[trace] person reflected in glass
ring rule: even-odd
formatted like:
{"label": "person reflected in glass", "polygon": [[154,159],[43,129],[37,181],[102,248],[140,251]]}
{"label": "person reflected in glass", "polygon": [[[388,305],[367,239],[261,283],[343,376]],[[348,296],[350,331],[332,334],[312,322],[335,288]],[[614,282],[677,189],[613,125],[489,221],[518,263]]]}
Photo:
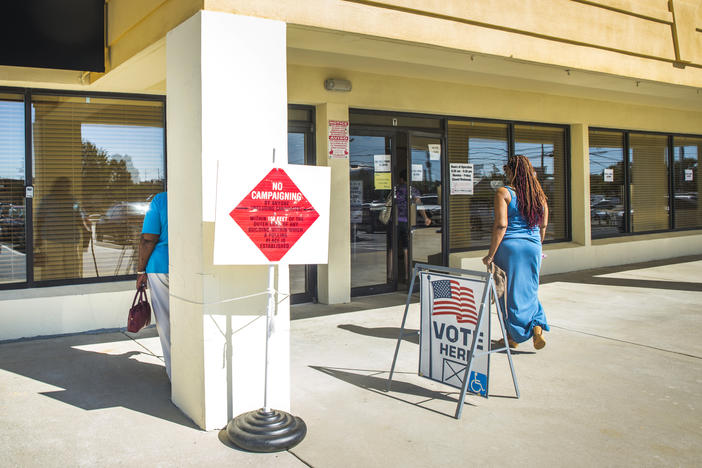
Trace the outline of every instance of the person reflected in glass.
{"label": "person reflected in glass", "polygon": [[71,180],[67,177],[63,176],[55,179],[48,194],[44,196],[39,205],[37,212],[38,245],[35,249],[35,263],[42,268],[41,280],[80,278],[83,272],[82,247],[83,236],[91,231],[90,224],[78,201],[74,198]]}
{"label": "person reflected in glass", "polygon": [[[407,183],[407,170],[402,170],[399,174],[399,181],[395,191],[395,198],[397,206],[397,223],[398,247],[402,252],[404,260],[404,270],[403,274],[404,282],[408,282],[409,276],[409,260],[408,256],[409,234],[408,184]],[[409,186],[411,198],[417,206],[423,206],[420,198],[421,194],[415,186]],[[427,215],[424,209],[417,209],[423,220],[424,226],[430,226],[432,221]]]}
{"label": "person reflected in glass", "polygon": [[[535,170],[529,160],[524,155],[517,155],[510,158],[504,168],[508,185],[497,190],[494,200],[494,221],[489,252],[483,259],[483,263],[488,266],[493,262],[505,272],[507,277],[507,287],[501,303],[506,316],[506,325],[510,348],[516,348],[517,344],[532,338],[535,349],[542,349],[546,343],[542,333],[549,330],[543,307],[538,298],[539,275],[542,257],[542,243],[545,236],[548,219],[548,208],[546,196],[537,178]],[[503,340],[497,347],[504,346]]]}

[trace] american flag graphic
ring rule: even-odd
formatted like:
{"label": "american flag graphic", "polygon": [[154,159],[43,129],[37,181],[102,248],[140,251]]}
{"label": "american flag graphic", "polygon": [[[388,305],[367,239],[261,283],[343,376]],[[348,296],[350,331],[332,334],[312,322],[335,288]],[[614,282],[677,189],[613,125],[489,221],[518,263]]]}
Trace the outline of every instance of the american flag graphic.
{"label": "american flag graphic", "polygon": [[477,322],[477,312],[472,289],[464,286],[460,286],[459,282],[454,280],[436,280],[431,283],[433,291],[433,300],[432,315],[454,315],[458,323],[469,323],[475,325]]}

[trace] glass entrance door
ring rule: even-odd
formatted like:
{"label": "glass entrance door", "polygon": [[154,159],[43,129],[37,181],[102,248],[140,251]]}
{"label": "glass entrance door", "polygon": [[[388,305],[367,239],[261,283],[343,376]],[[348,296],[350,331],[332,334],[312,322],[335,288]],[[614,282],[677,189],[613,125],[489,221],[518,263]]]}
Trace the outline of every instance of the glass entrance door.
{"label": "glass entrance door", "polygon": [[395,251],[393,244],[395,209],[391,196],[393,184],[393,167],[395,144],[393,133],[375,133],[352,134],[350,140],[350,154],[349,158],[350,170],[351,281],[352,295],[360,295],[391,291],[395,289]]}
{"label": "glass entrance door", "polygon": [[412,196],[409,201],[410,205],[409,252],[412,264],[408,265],[410,273],[415,263],[424,263],[436,265],[444,265],[443,249],[442,182],[442,142],[441,137],[417,133],[410,133],[410,158],[408,172],[412,189]]}

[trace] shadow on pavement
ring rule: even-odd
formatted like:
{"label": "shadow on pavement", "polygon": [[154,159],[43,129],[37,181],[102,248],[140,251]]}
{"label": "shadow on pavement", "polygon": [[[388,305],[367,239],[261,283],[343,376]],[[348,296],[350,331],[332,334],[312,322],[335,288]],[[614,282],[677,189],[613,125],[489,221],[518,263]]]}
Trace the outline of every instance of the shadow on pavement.
{"label": "shadow on pavement", "polygon": [[[439,400],[457,403],[458,399],[451,394],[458,394],[458,391],[444,392],[434,391],[414,384],[396,380],[392,380],[391,393],[400,393],[424,398],[424,400],[417,402],[413,402],[393,395],[387,391],[388,379],[384,378],[356,373],[357,372],[373,372],[377,374],[386,374],[386,371],[375,371],[356,369],[343,369],[320,366],[310,366],[311,368],[335,378],[351,384],[360,388],[371,391],[377,394],[421,408],[439,414],[453,417],[453,414],[444,413],[424,406],[423,403],[434,400]],[[465,405],[474,406],[466,401]]]}
{"label": "shadow on pavement", "polygon": [[542,276],[540,283],[545,284],[556,282],[561,282],[613,286],[658,289],[687,291],[702,292],[702,282],[684,282],[627,278],[618,278],[600,277],[604,275],[623,272],[633,270],[686,263],[702,260],[702,255],[696,255],[664,260],[618,266]]}
{"label": "shadow on pavement", "polygon": [[[372,309],[378,309],[406,304],[407,296],[407,292],[398,291],[393,293],[379,294],[367,296],[353,297],[351,303],[343,304],[335,304],[331,305],[315,303],[304,303],[291,306],[290,310],[291,320],[296,320],[334,315],[367,310]],[[419,298],[418,294],[412,295],[412,302],[418,302]]]}
{"label": "shadow on pavement", "polygon": [[[400,333],[400,327],[379,327],[371,328],[350,324],[341,324],[337,327],[345,330],[362,335],[367,336],[397,340]],[[405,329],[405,335],[402,340],[415,344],[419,344],[419,330],[415,329]]]}
{"label": "shadow on pavement", "polygon": [[[523,350],[519,349],[510,349],[510,352],[513,356],[518,355],[531,355],[536,354],[536,351]],[[502,344],[497,340],[491,340],[491,349],[496,348]],[[506,351],[500,351],[499,354],[506,355]],[[524,345],[526,346],[531,341],[527,341]],[[522,347],[522,344],[518,345]]]}
{"label": "shadow on pavement", "polygon": [[[125,342],[131,342],[130,338],[120,332],[97,335],[76,335],[63,338],[9,343],[0,345],[0,369],[60,388],[61,390],[43,392],[39,394],[87,411],[116,407],[122,407],[192,428],[198,428],[170,402],[171,387],[163,365],[142,362],[136,359],[141,355],[154,356],[146,350],[131,350],[118,354],[106,353],[112,343],[118,348],[125,348]],[[77,348],[100,344],[103,351],[91,351]],[[154,329],[140,338],[156,333]]]}

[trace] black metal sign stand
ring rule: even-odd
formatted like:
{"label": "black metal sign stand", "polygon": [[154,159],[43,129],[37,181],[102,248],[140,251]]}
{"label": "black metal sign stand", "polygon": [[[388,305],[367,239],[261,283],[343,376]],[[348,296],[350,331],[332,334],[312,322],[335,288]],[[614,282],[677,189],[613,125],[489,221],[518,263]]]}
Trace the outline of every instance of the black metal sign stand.
{"label": "black metal sign stand", "polygon": [[413,271],[402,321],[389,376],[386,391],[390,391],[393,376],[401,342],[405,336],[421,333],[422,332],[406,332],[405,328],[407,316],[415,281],[421,271],[429,271],[454,274],[458,280],[462,274],[485,279],[485,288],[479,309],[477,326],[482,323],[483,314],[488,314],[487,320],[491,321],[491,299],[494,300],[505,346],[493,349],[490,343],[488,350],[476,353],[478,339],[477,332],[473,337],[470,353],[466,367],[459,399],[454,417],[460,419],[466,394],[468,390],[469,378],[473,363],[473,359],[484,355],[506,351],[517,398],[521,396],[518,386],[502,312],[494,282],[493,275],[489,272],[481,272],[424,264],[415,264]]}

